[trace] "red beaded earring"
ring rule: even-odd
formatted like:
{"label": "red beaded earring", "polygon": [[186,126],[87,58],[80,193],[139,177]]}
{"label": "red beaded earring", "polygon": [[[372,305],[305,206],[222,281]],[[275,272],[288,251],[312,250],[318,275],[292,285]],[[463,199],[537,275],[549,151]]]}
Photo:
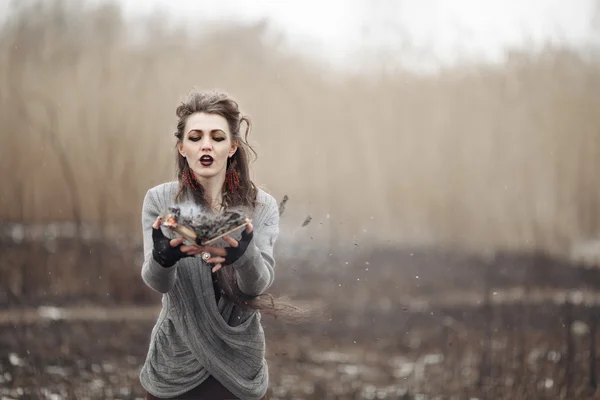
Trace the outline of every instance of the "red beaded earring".
{"label": "red beaded earring", "polygon": [[240,182],[239,173],[235,167],[236,165],[235,161],[232,161],[227,169],[225,181],[227,191],[232,194],[234,194],[239,186]]}
{"label": "red beaded earring", "polygon": [[200,185],[192,171],[187,164],[182,174],[182,179],[185,184],[193,190],[198,190],[200,187]]}

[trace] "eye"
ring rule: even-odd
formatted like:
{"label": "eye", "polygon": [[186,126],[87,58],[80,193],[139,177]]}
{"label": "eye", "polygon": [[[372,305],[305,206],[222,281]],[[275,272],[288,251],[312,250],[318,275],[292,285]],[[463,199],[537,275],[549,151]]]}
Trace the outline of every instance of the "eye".
{"label": "eye", "polygon": [[200,139],[200,137],[190,137],[189,140],[195,142],[199,141]]}
{"label": "eye", "polygon": [[218,142],[225,140],[225,138],[221,137],[215,137],[214,140]]}

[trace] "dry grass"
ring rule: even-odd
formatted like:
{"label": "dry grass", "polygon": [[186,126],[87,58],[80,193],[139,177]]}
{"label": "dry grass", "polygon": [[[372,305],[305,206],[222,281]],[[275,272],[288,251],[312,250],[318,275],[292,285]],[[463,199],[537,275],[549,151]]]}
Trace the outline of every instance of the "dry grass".
{"label": "dry grass", "polygon": [[[0,218],[5,221],[50,221],[75,219],[124,228],[138,235],[142,197],[150,186],[173,178],[174,108],[189,88],[222,88],[236,96],[255,124],[252,139],[260,155],[255,165],[256,179],[280,199],[286,192],[291,199],[282,222],[289,233],[309,212],[315,218],[303,235],[321,239],[334,247],[356,237],[360,241],[431,242],[483,251],[498,248],[542,249],[563,254],[573,241],[598,235],[600,222],[600,108],[600,66],[564,49],[550,48],[538,55],[514,54],[507,65],[500,67],[477,66],[445,71],[435,77],[420,77],[405,71],[376,76],[340,76],[303,60],[264,35],[262,26],[233,26],[196,35],[151,19],[145,25],[125,24],[116,6],[93,9],[80,2],[19,2],[21,10],[0,32],[0,179],[3,183]],[[131,41],[132,32],[143,32],[148,40]]]}

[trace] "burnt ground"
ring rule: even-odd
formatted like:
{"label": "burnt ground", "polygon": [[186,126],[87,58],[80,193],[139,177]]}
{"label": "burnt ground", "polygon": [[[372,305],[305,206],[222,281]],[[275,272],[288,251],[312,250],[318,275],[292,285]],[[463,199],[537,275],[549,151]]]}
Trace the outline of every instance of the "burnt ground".
{"label": "burnt ground", "polygon": [[[355,328],[349,328],[347,322],[331,320],[314,325],[289,326],[265,317],[271,383],[270,388],[271,399],[442,399],[487,398],[491,399],[546,398],[594,398],[590,383],[590,344],[585,323],[574,315],[571,354],[567,349],[567,329],[563,327],[565,308],[549,305],[532,307],[496,306],[492,315],[491,329],[486,330],[484,310],[437,310],[426,313],[398,312],[375,317]],[[5,398],[135,399],[144,397],[138,379],[139,368],[144,358],[153,321],[146,318],[112,320],[40,320],[35,323],[5,324],[0,332],[0,394]],[[566,396],[567,386],[572,395]],[[505,326],[501,322],[511,322]]]}
{"label": "burnt ground", "polygon": [[[485,261],[469,256],[430,249],[375,249],[358,251],[350,258],[320,257],[318,263],[282,258],[275,291],[323,308],[322,318],[293,325],[263,317],[267,336],[271,399],[590,399],[600,397],[596,381],[598,362],[597,350],[598,288],[597,270],[586,269],[539,255],[502,255]],[[128,266],[135,263],[135,257],[126,260],[116,252],[95,259],[99,247],[42,249],[12,245],[1,248],[4,255],[0,271],[10,279],[1,282],[4,310],[0,312],[0,398],[15,399],[135,399],[144,396],[137,377],[145,355],[159,297],[140,285],[139,271]],[[68,311],[47,309],[40,316],[35,307],[42,305],[69,307]],[[81,262],[94,268],[76,269]]]}

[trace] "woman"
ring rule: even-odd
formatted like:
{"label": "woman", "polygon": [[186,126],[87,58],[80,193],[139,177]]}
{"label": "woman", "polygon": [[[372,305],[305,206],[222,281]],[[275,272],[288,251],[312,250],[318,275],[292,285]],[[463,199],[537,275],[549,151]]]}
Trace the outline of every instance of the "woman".
{"label": "woman", "polygon": [[[142,210],[143,236],[145,258],[142,269],[143,280],[151,288],[162,294],[162,310],[152,331],[148,354],[140,374],[141,383],[147,392],[147,399],[175,398],[180,399],[263,399],[268,388],[268,369],[265,357],[265,339],[259,311],[272,310],[277,306],[265,291],[273,284],[275,262],[272,249],[279,233],[279,214],[277,204],[273,197],[255,186],[250,180],[247,137],[250,127],[249,120],[240,114],[237,103],[225,94],[217,92],[194,92],[177,109],[177,181],[161,184],[149,190],[144,199]],[[239,241],[226,237],[228,246],[224,248],[189,246],[167,229],[161,227],[161,214],[175,202],[193,201],[206,212],[219,213],[233,207],[246,209],[251,220]],[[247,126],[244,137],[239,133],[242,122]],[[201,253],[210,253],[205,262]]]}

